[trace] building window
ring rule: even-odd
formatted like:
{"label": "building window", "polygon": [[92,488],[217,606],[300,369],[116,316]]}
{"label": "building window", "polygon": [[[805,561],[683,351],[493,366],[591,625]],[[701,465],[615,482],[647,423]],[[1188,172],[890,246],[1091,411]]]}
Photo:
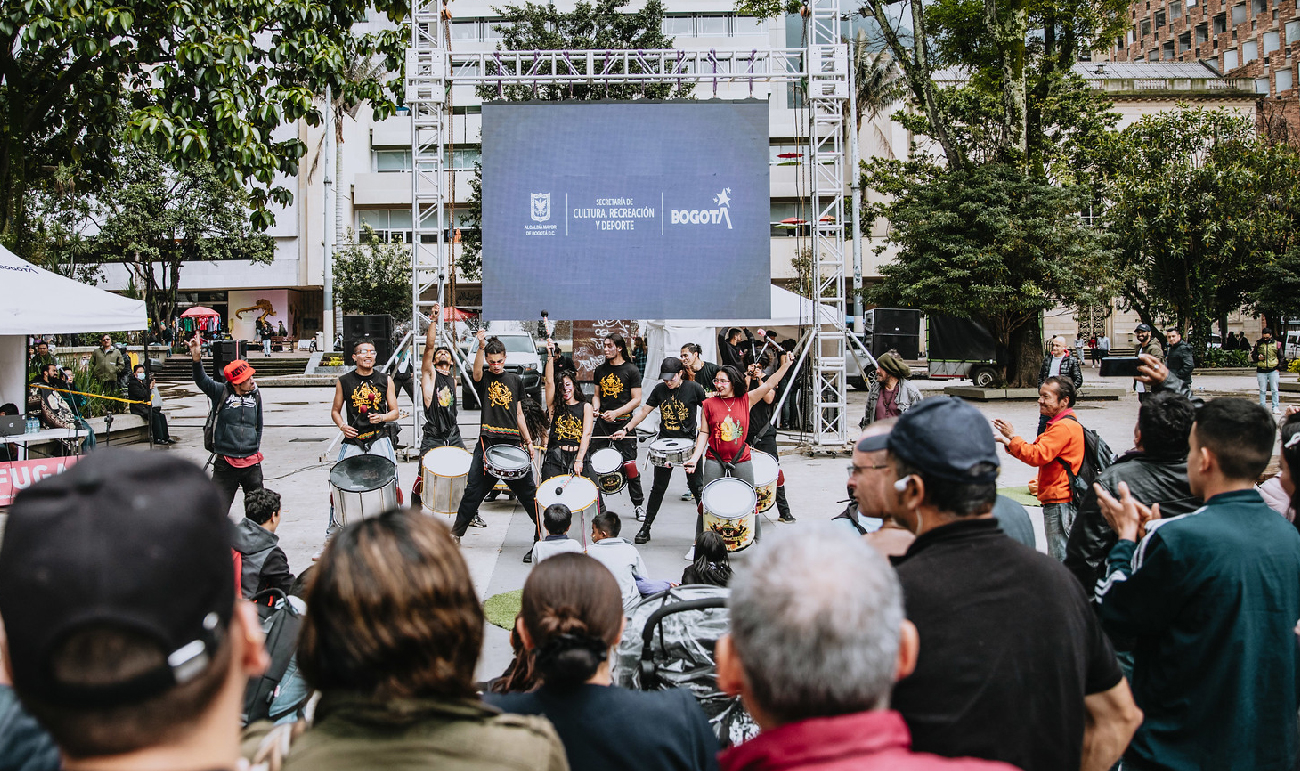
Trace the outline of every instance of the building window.
{"label": "building window", "polygon": [[1153,49],[1148,52],[1147,60],[1152,62],[1159,61],[1160,55],[1159,50]]}
{"label": "building window", "polygon": [[1175,53],[1175,46],[1174,41],[1170,40],[1163,45],[1162,50],[1162,58],[1165,60],[1173,60],[1176,58]]}
{"label": "building window", "polygon": [[1162,10],[1156,12],[1154,15],[1154,25],[1156,29],[1160,29],[1166,25],[1166,12]]}
{"label": "building window", "polygon": [[374,210],[362,209],[356,212],[356,232],[358,239],[362,238],[363,231],[366,225],[373,229],[378,240],[387,243],[410,243],[412,236],[412,217],[410,208],[402,209],[378,209]]}
{"label": "building window", "polygon": [[1226,14],[1220,13],[1213,17],[1213,31],[1215,35],[1227,32]]}
{"label": "building window", "polygon": [[375,170],[382,173],[387,172],[408,172],[412,170],[411,150],[383,150],[375,152]]}
{"label": "building window", "polygon": [[1287,44],[1300,41],[1300,20],[1288,21],[1285,26],[1285,34]]}
{"label": "building window", "polygon": [[808,146],[800,144],[769,144],[769,165],[774,166],[796,166],[808,159]]}
{"label": "building window", "polygon": [[1262,95],[1268,95],[1270,90],[1270,83],[1268,77],[1263,77],[1261,78],[1256,78],[1254,81],[1255,93]]}
{"label": "building window", "polygon": [[1281,69],[1276,72],[1276,93],[1280,94],[1284,91],[1290,90],[1293,86],[1293,72],[1288,68],[1286,69]]}
{"label": "building window", "polygon": [[1266,55],[1275,50],[1280,49],[1280,36],[1278,31],[1266,31],[1263,36],[1264,48],[1264,54]]}
{"label": "building window", "polygon": [[702,37],[723,37],[727,36],[727,17],[720,15],[702,15],[696,17],[696,35]]}
{"label": "building window", "polygon": [[1141,37],[1148,38],[1151,34],[1152,29],[1151,27],[1151,19],[1143,19],[1140,26]]}
{"label": "building window", "polygon": [[1203,23],[1195,26],[1195,33],[1196,37],[1195,41],[1197,45],[1199,45],[1208,41],[1208,29],[1207,24]]}
{"label": "building window", "polygon": [[1242,55],[1242,64],[1248,64],[1258,58],[1258,45],[1256,41],[1252,40],[1247,40],[1242,43],[1240,48]]}
{"label": "building window", "polygon": [[770,237],[806,236],[811,233],[807,221],[810,214],[806,204],[790,201],[770,201]]}
{"label": "building window", "polygon": [[1233,6],[1231,11],[1232,15],[1232,22],[1233,26],[1244,23],[1248,20],[1247,6],[1243,3]]}
{"label": "building window", "polygon": [[1252,15],[1263,13],[1268,9],[1267,0],[1251,0]]}
{"label": "building window", "polygon": [[763,22],[752,17],[729,14],[672,14],[664,16],[661,27],[664,34],[673,37],[728,37],[766,35],[766,29]]}
{"label": "building window", "polygon": [[1184,15],[1181,0],[1175,0],[1169,4],[1169,13],[1171,17],[1176,18]]}
{"label": "building window", "polygon": [[447,168],[456,171],[471,171],[475,169],[475,164],[481,161],[481,148],[477,146],[453,147],[446,155]]}
{"label": "building window", "polygon": [[479,21],[475,20],[473,21],[455,21],[451,23],[451,40],[478,41],[480,38]]}
{"label": "building window", "polygon": [[734,35],[738,37],[745,36],[753,36],[766,35],[767,33],[764,22],[753,17],[737,15],[732,18]]}
{"label": "building window", "polygon": [[1188,31],[1179,35],[1178,41],[1179,51],[1182,52],[1187,52],[1192,48],[1191,37],[1192,32]]}
{"label": "building window", "polygon": [[1225,52],[1223,56],[1223,70],[1225,73],[1235,69],[1238,67],[1238,51],[1234,49]]}
{"label": "building window", "polygon": [[1135,33],[1133,29],[1129,29],[1126,34],[1126,45],[1132,45],[1135,40]]}

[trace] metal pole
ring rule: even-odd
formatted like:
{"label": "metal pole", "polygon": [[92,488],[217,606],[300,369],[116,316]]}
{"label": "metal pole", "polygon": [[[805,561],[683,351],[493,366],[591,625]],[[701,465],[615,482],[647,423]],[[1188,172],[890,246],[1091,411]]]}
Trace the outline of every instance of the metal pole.
{"label": "metal pole", "polygon": [[857,114],[856,74],[853,47],[850,45],[850,60],[848,70],[848,114],[846,121],[850,134],[849,168],[851,196],[851,228],[852,242],[853,298],[854,332],[859,334],[863,333],[863,310],[861,294],[862,286],[862,248],[860,226],[860,196],[861,192],[860,169],[859,130]]}
{"label": "metal pole", "polygon": [[323,325],[323,352],[334,352],[335,325],[332,268],[331,235],[330,219],[328,215],[332,184],[331,170],[330,165],[332,152],[333,130],[332,89],[327,86],[325,94],[325,108],[323,157],[324,177],[324,190],[322,202],[323,268],[323,300],[322,307]]}

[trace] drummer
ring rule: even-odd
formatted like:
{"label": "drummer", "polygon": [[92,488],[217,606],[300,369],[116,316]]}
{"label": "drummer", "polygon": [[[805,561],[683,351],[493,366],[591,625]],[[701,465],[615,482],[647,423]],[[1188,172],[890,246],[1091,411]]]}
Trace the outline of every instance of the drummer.
{"label": "drummer", "polygon": [[[746,437],[746,443],[753,449],[766,453],[774,458],[779,458],[779,451],[777,445],[777,431],[772,419],[777,395],[777,388],[771,389],[751,407],[749,428]],[[775,502],[779,515],[778,521],[789,523],[795,521],[787,501],[783,474],[778,474]],[[760,354],[758,361],[748,366],[747,374],[752,387],[761,387],[765,373],[764,368],[771,365],[771,356],[765,352]]]}
{"label": "drummer", "polygon": [[[436,324],[430,324],[427,332],[421,367],[421,390],[426,421],[423,426],[420,453],[421,458],[431,448],[446,446],[464,447],[457,420],[457,382],[452,373],[453,358],[450,347],[436,345]],[[440,306],[436,303],[433,307],[433,314],[440,313]]]}
{"label": "drummer", "polygon": [[[589,464],[584,463],[588,450],[594,424],[594,409],[576,381],[575,373],[556,364],[558,353],[554,341],[547,339],[548,358],[545,367],[545,394],[549,421],[540,476],[542,480],[564,475],[573,474],[587,477],[599,488],[599,480]],[[604,512],[603,501],[598,493],[598,511]]]}
{"label": "drummer", "polygon": [[[704,388],[698,383],[684,379],[686,368],[682,360],[676,357],[666,357],[660,367],[661,382],[655,385],[649,397],[626,426],[613,434],[614,438],[621,439],[631,432],[658,407],[660,414],[658,439],[677,438],[692,440],[697,436],[696,417],[697,408],[707,399]],[[651,528],[661,504],[673,472],[672,465],[663,466],[655,465],[653,485],[649,497],[644,524],[634,538],[636,544],[647,544],[651,538]],[[701,470],[686,473],[687,486],[698,505],[701,491]]]}
{"label": "drummer", "polygon": [[[791,366],[793,355],[787,352],[781,359],[781,366],[757,387],[745,393],[746,377],[738,370],[728,364],[720,367],[714,378],[715,395],[703,401],[699,431],[692,457],[684,464],[688,474],[693,473],[703,457],[702,474],[702,488],[727,473],[753,485],[753,472],[749,445],[744,442],[749,426],[751,408],[778,384]],[[703,528],[702,510],[697,519],[696,529],[697,535]]]}
{"label": "drummer", "polygon": [[[337,379],[330,418],[345,436],[336,461],[361,454],[374,454],[383,456],[393,463],[396,476],[396,457],[391,435],[392,424],[399,419],[394,382],[389,375],[375,369],[377,353],[374,345],[365,339],[354,343],[352,356],[356,368]],[[331,499],[329,524],[327,528],[327,538],[342,526],[334,519],[334,505]]]}
{"label": "drummer", "polygon": [[[520,401],[525,390],[519,376],[505,371],[506,350],[499,338],[487,338],[485,330],[479,330],[476,336],[478,341],[472,372],[482,406],[480,436],[476,443],[465,489],[453,528],[453,533],[458,542],[463,537],[487,493],[495,486],[496,480],[485,468],[484,453],[488,447],[499,444],[520,445],[535,460],[535,451]],[[536,484],[530,473],[506,482],[534,524],[533,541],[537,540]],[[531,562],[532,551],[531,546],[524,556],[524,562]]]}

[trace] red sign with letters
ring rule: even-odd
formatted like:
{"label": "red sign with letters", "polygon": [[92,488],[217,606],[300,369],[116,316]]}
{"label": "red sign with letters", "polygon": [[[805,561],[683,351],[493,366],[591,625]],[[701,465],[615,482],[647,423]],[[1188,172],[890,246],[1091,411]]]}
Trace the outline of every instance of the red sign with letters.
{"label": "red sign with letters", "polygon": [[14,496],[20,491],[45,478],[62,472],[80,458],[76,456],[62,457],[0,463],[0,506],[7,506],[11,504]]}

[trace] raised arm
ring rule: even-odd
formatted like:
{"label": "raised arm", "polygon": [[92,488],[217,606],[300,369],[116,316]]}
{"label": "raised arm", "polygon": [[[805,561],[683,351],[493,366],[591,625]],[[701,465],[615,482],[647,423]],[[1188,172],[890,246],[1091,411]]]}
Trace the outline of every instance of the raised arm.
{"label": "raised arm", "polygon": [[477,347],[472,368],[472,374],[473,378],[476,382],[482,380],[485,357],[484,349],[486,337],[486,331],[481,329],[476,333]]}
{"label": "raised arm", "polygon": [[548,338],[546,343],[547,349],[547,359],[544,370],[545,390],[545,404],[547,411],[549,417],[554,417],[551,413],[555,390],[554,381],[554,362],[555,346],[553,340]]}
{"label": "raised arm", "polygon": [[192,374],[195,384],[212,400],[216,400],[221,397],[224,389],[223,385],[210,378],[202,368],[201,357],[201,336],[197,333],[187,342],[192,358]]}
{"label": "raised arm", "polygon": [[756,388],[748,392],[748,403],[751,408],[776,387],[789,369],[793,360],[793,353],[787,352],[781,357],[781,366],[761,384]]}
{"label": "raised arm", "polygon": [[[421,391],[426,404],[430,403],[430,398],[436,382],[436,371],[434,365],[434,354],[436,347],[436,325],[432,322],[427,329],[421,364]],[[440,305],[434,304],[433,309],[435,316],[440,312]]]}

